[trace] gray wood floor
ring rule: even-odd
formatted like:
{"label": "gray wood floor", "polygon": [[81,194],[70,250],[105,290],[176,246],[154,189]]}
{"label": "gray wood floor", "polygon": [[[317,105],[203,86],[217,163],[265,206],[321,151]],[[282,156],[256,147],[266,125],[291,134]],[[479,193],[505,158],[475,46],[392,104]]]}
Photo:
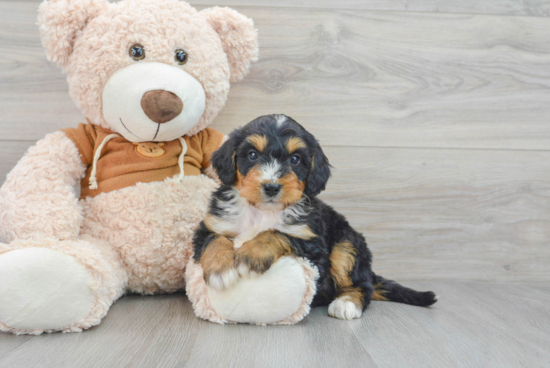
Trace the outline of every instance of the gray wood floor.
{"label": "gray wood floor", "polygon": [[[225,133],[265,113],[286,113],[302,123],[319,138],[336,170],[323,198],[348,217],[353,226],[364,233],[375,256],[376,271],[419,288],[435,290],[442,298],[431,310],[376,301],[360,321],[344,322],[327,317],[325,308],[317,309],[300,325],[283,327],[219,326],[196,319],[184,295],[146,297],[126,296],[117,303],[100,326],[81,334],[57,334],[35,337],[0,334],[0,367],[61,366],[309,366],[550,367],[550,268],[550,0],[391,0],[196,0],[195,6],[228,5],[253,18],[260,35],[261,58],[244,81],[232,87],[228,103],[212,126]],[[36,28],[37,1],[0,1],[0,184],[28,147],[46,134],[85,120],[68,96],[66,81],[59,68],[47,61]]]}
{"label": "gray wood floor", "polygon": [[116,303],[102,324],[81,334],[53,334],[36,337],[7,335],[0,335],[0,364],[3,368],[20,367],[204,367],[528,367],[550,367],[550,330],[547,325],[550,318],[550,285],[546,283],[521,284],[469,282],[410,282],[408,286],[436,290],[441,300],[430,309],[383,302],[374,302],[360,320],[343,321],[328,317],[326,308],[316,308],[303,322],[293,326],[279,326],[219,325],[197,319],[185,295],[152,296],[126,296]]}

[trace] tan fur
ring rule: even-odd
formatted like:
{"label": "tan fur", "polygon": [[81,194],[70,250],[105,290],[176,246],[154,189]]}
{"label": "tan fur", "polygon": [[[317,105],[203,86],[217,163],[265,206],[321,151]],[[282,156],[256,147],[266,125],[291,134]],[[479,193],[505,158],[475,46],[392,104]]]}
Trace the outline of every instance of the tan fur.
{"label": "tan fur", "polygon": [[291,154],[300,148],[306,148],[306,144],[300,138],[296,137],[293,137],[289,138],[286,144],[287,151]]}
{"label": "tan fur", "polygon": [[224,236],[218,236],[205,249],[200,259],[200,262],[203,269],[205,280],[208,280],[211,275],[216,274],[220,274],[234,267],[234,250],[232,242]]}
{"label": "tan fur", "polygon": [[387,291],[383,290],[381,284],[378,284],[374,285],[374,289],[375,289],[372,295],[372,299],[375,300],[382,301],[386,301],[388,300],[386,296],[385,297],[386,292]]}
{"label": "tan fur", "polygon": [[235,186],[239,192],[242,197],[244,198],[252,205],[262,202],[263,198],[262,196],[261,177],[262,173],[257,166],[251,169],[250,169],[246,176],[243,176],[237,169]]}
{"label": "tan fur", "polygon": [[350,274],[355,263],[355,259],[356,251],[351,243],[346,241],[346,242],[337,243],[333,249],[330,256],[331,266],[330,272],[338,289],[342,288],[349,287],[352,285]]}
{"label": "tan fur", "polygon": [[285,232],[293,237],[301,239],[308,240],[313,238],[317,236],[307,225],[299,225],[297,226],[292,227],[288,227],[286,228]]}
{"label": "tan fur", "polygon": [[338,298],[347,297],[357,306],[362,309],[364,294],[360,287],[354,287],[350,275],[355,264],[356,249],[353,246],[349,241],[345,241],[336,244],[334,247],[330,256],[331,266],[330,272],[332,277],[335,282],[337,290]]}
{"label": "tan fur", "polygon": [[290,172],[278,180],[278,183],[282,185],[282,190],[281,203],[285,206],[289,206],[300,200],[302,196],[305,187],[305,183],[299,180],[294,172]]}
{"label": "tan fur", "polygon": [[252,135],[248,137],[247,136],[247,140],[254,145],[254,146],[259,152],[263,152],[264,150],[267,146],[268,145],[268,141],[265,135]]}
{"label": "tan fur", "polygon": [[259,273],[263,273],[269,269],[273,263],[277,261],[281,256],[293,254],[288,238],[276,231],[268,230],[257,235],[253,240],[245,242],[235,253],[235,265],[245,264],[253,271]]}
{"label": "tan fur", "polygon": [[361,289],[362,288],[356,287],[348,287],[341,289],[338,295],[338,298],[345,297],[349,298],[349,300],[353,302],[356,306],[362,309],[363,305],[363,302],[364,294]]}

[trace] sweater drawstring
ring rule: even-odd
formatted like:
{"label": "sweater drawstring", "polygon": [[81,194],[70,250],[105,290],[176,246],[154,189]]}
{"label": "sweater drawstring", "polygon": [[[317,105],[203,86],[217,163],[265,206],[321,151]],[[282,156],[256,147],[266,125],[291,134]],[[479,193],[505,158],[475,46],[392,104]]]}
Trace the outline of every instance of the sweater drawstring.
{"label": "sweater drawstring", "polygon": [[187,143],[186,142],[184,138],[180,137],[178,138],[180,142],[182,147],[182,151],[178,159],[178,163],[180,170],[179,180],[182,181],[185,175],[184,172],[184,157],[188,149]]}
{"label": "sweater drawstring", "polygon": [[96,151],[94,155],[92,166],[92,169],[89,181],[89,189],[94,190],[98,189],[98,185],[96,176],[97,172],[97,163],[100,157],[101,153],[101,152],[106,144],[112,139],[121,136],[117,134],[108,134],[104,139],[101,144]]}

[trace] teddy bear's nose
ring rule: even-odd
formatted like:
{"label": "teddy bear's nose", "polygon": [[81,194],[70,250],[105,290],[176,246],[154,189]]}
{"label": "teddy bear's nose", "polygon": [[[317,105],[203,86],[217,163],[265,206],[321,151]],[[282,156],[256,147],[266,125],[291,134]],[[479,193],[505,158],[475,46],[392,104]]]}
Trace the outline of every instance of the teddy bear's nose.
{"label": "teddy bear's nose", "polygon": [[163,90],[153,90],[145,93],[142,98],[141,103],[142,108],[146,115],[153,121],[160,124],[165,123],[173,119],[181,113],[183,109],[183,102],[177,95],[171,92]]}

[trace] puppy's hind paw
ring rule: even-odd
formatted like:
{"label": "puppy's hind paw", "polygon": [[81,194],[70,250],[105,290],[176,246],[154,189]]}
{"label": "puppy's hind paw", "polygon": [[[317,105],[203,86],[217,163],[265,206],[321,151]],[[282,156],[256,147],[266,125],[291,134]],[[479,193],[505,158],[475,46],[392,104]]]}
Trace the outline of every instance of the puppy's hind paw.
{"label": "puppy's hind paw", "polygon": [[237,282],[239,278],[239,274],[235,268],[231,268],[221,272],[216,272],[212,274],[205,278],[206,282],[212,287],[219,290],[223,289],[228,288]]}
{"label": "puppy's hind paw", "polygon": [[340,319],[349,320],[361,317],[362,313],[362,308],[351,301],[349,297],[345,296],[336,299],[330,304],[328,310],[328,314],[333,317]]}

